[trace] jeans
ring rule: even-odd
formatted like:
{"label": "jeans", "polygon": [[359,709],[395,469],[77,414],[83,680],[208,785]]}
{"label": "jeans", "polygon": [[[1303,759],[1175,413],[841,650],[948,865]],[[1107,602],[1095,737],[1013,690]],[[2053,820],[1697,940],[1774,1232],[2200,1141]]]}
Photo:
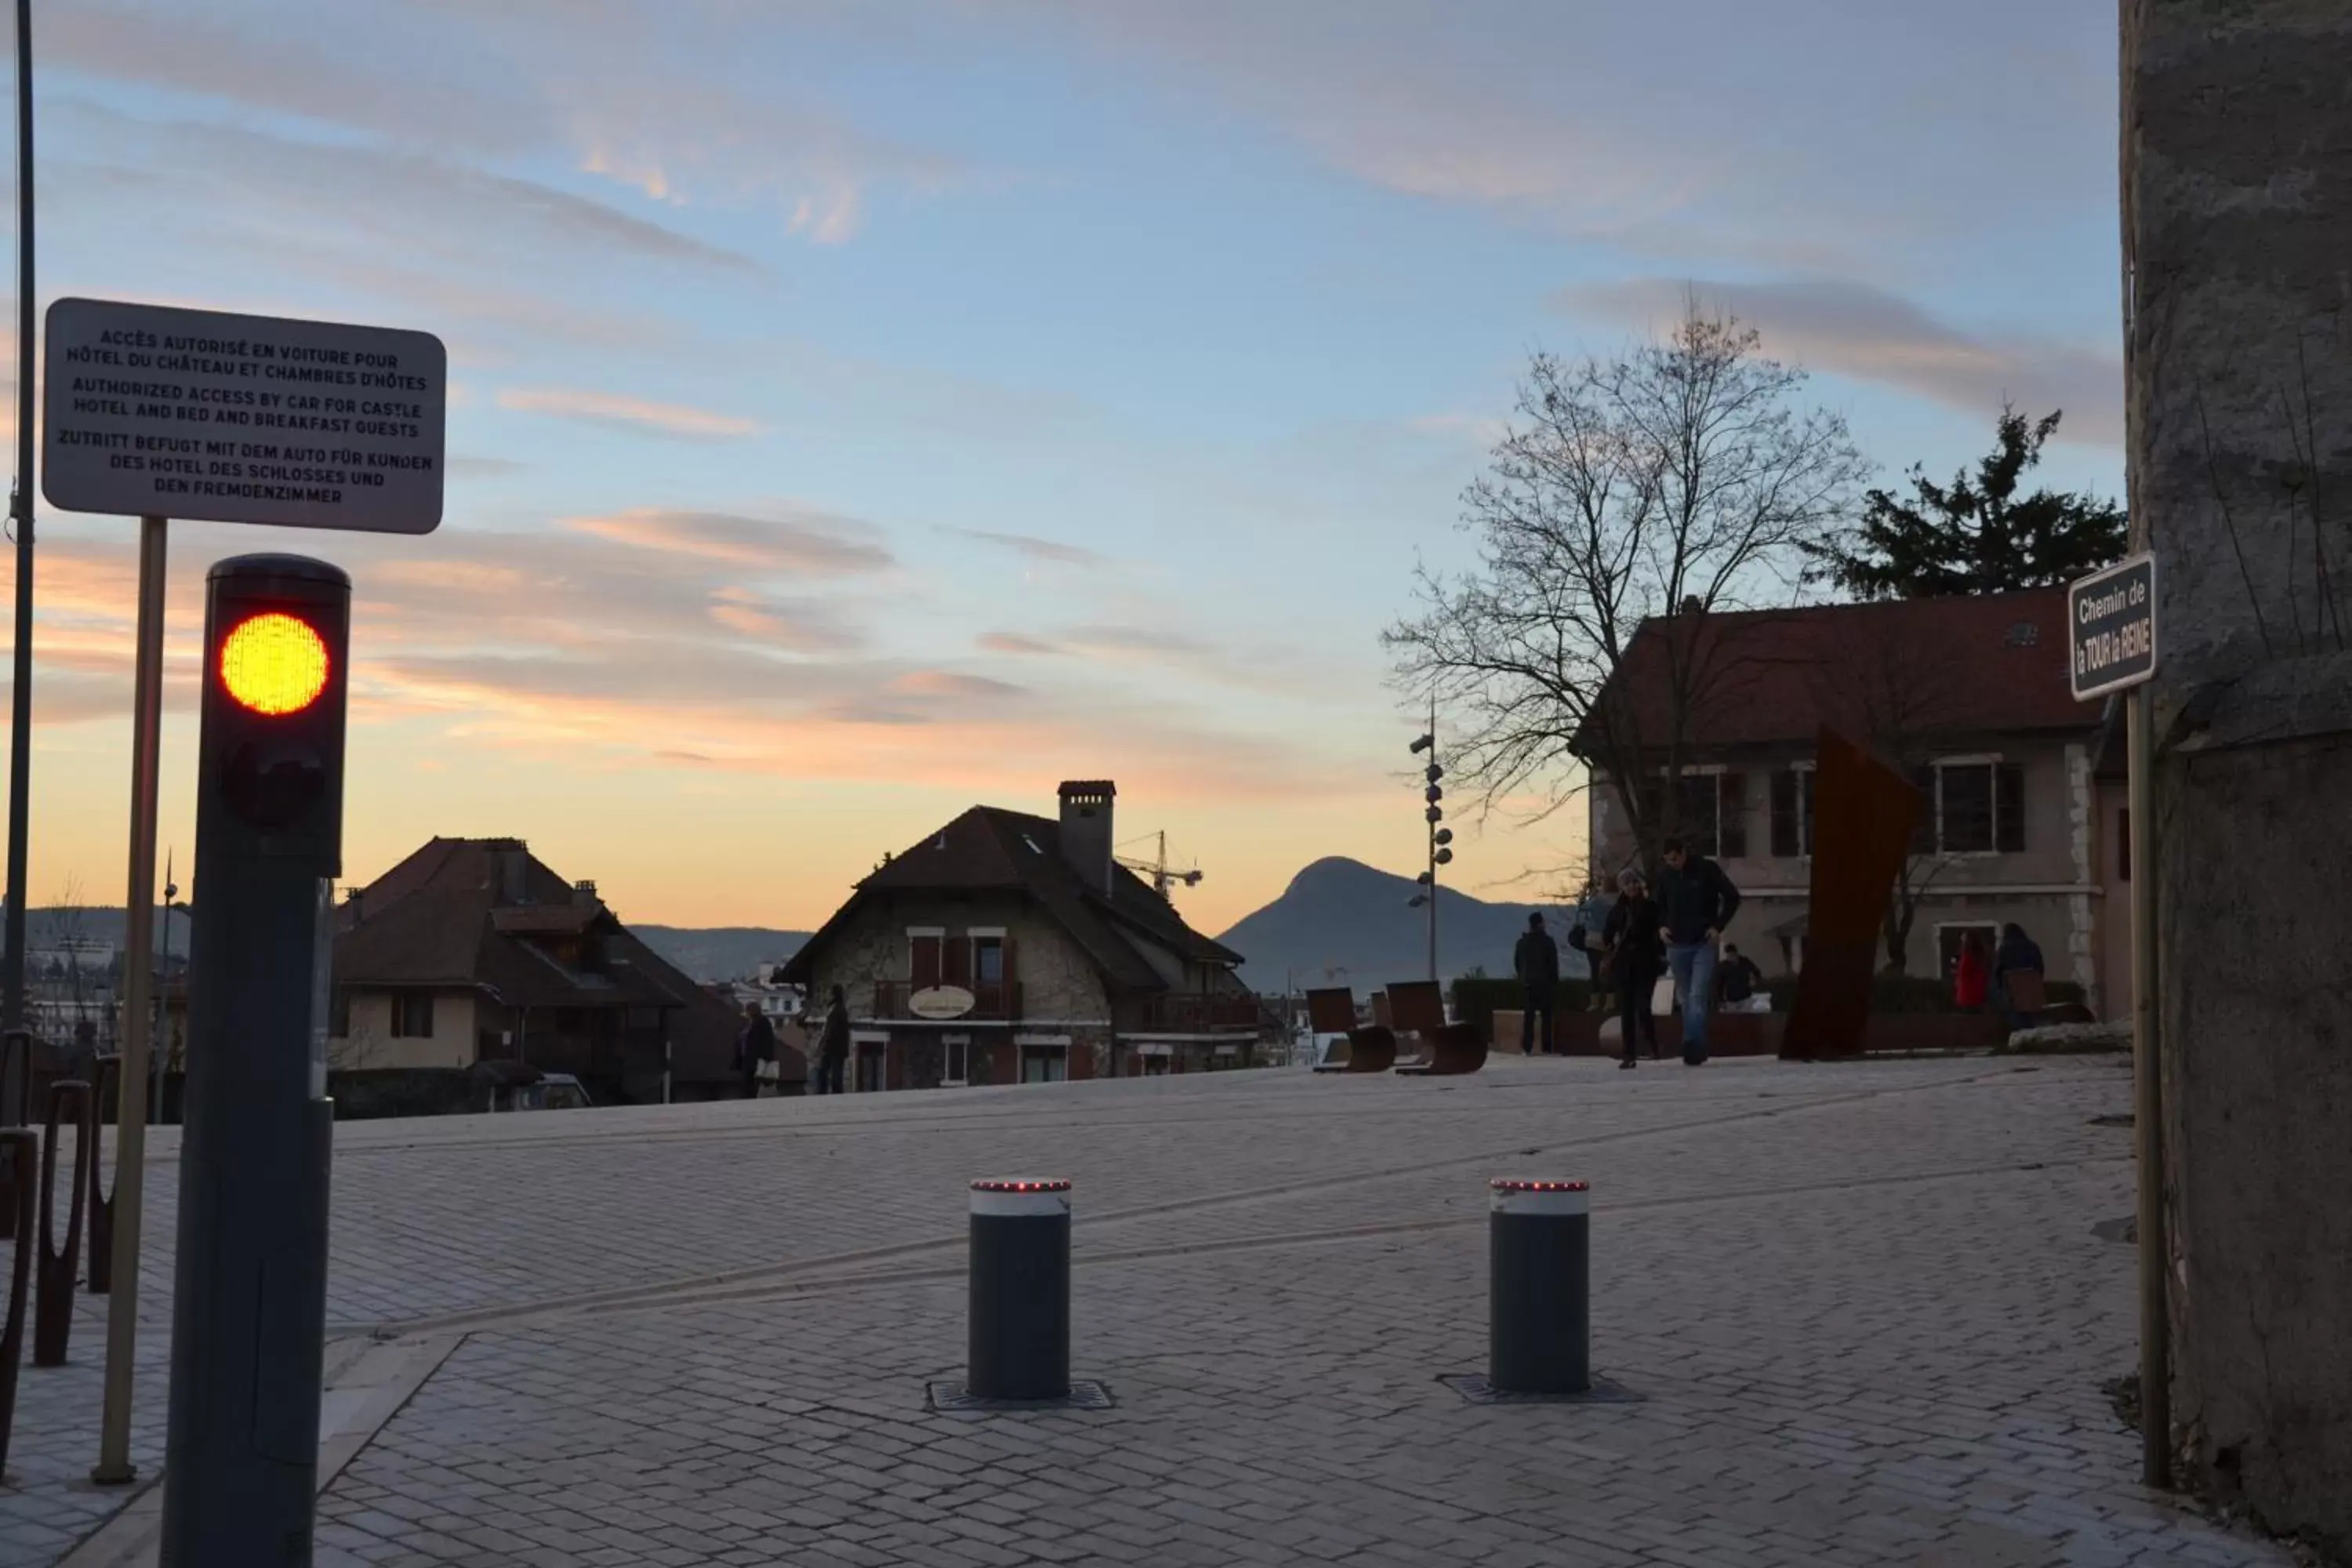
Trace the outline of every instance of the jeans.
{"label": "jeans", "polygon": [[1653,1003],[1656,976],[1650,973],[1628,974],[1620,983],[1621,1025],[1624,1060],[1637,1060],[1637,1037],[1646,1037],[1650,1052],[1654,1058],[1658,1048],[1655,1017]]}
{"label": "jeans", "polygon": [[1554,1049],[1556,1038],[1554,1027],[1555,997],[1547,994],[1539,996],[1530,995],[1526,998],[1522,1014],[1522,1055],[1531,1055],[1540,1051],[1548,1053]]}
{"label": "jeans", "polygon": [[1704,1062],[1707,1056],[1707,1024],[1712,1009],[1718,950],[1713,942],[1692,944],[1672,944],[1666,952],[1682,1014],[1683,1050],[1686,1062]]}
{"label": "jeans", "polygon": [[821,1094],[844,1094],[844,1073],[846,1056],[828,1053],[821,1056],[818,1062],[814,1092]]}

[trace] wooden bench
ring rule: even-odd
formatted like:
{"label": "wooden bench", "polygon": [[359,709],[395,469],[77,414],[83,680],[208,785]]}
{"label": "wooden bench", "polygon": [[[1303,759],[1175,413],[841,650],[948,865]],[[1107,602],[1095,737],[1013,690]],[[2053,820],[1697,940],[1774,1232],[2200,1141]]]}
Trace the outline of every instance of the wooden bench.
{"label": "wooden bench", "polygon": [[1484,1066],[1488,1049],[1478,1027],[1475,1024],[1448,1022],[1445,1016],[1442,988],[1437,982],[1392,983],[1388,989],[1391,1015],[1398,1029],[1415,1034],[1427,1047],[1425,1058],[1396,1069],[1411,1076],[1451,1076],[1475,1072]]}
{"label": "wooden bench", "polygon": [[1344,1044],[1334,1046],[1331,1058],[1315,1065],[1315,1072],[1379,1073],[1390,1069],[1397,1054],[1394,1031],[1378,1023],[1368,1026],[1359,1025],[1351,987],[1308,990],[1307,994],[1311,1030],[1318,1035],[1345,1036]]}

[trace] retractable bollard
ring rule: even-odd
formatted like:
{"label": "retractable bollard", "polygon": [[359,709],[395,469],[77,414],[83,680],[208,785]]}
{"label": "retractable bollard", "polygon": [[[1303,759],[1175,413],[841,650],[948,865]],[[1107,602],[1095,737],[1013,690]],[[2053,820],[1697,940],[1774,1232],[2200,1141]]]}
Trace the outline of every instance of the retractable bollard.
{"label": "retractable bollard", "polygon": [[980,1399],[1050,1400],[1069,1396],[1071,1181],[1058,1178],[1010,1178],[973,1181],[970,1196],[969,1336],[967,1391]]}
{"label": "retractable bollard", "polygon": [[1589,1239],[1589,1187],[1586,1182],[1499,1178],[1490,1181],[1490,1384],[1499,1393],[1580,1394],[1590,1390]]}

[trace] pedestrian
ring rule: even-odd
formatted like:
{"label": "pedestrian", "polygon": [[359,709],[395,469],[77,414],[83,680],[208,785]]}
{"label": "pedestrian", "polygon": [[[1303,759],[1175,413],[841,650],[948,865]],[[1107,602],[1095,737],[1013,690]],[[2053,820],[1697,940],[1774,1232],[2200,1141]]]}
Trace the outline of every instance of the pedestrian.
{"label": "pedestrian", "polygon": [[1963,935],[1954,969],[1953,981],[1955,1007],[1963,1012],[1972,1013],[1983,1010],[1986,1003],[1990,973],[1990,963],[1982,936],[1978,931],[1969,931]]}
{"label": "pedestrian", "polygon": [[1546,931],[1543,915],[1538,911],[1529,913],[1528,931],[1519,938],[1515,952],[1515,973],[1522,987],[1522,1055],[1550,1054],[1555,1050],[1554,1014],[1559,973],[1559,957],[1557,944]]}
{"label": "pedestrian", "polygon": [[1653,998],[1658,979],[1664,970],[1664,951],[1657,935],[1663,919],[1640,870],[1628,868],[1619,876],[1620,895],[1606,920],[1600,968],[1618,991],[1622,1044],[1622,1070],[1637,1067],[1637,1040],[1645,1038],[1653,1059],[1660,1054]]}
{"label": "pedestrian", "polygon": [[843,1093],[845,1066],[849,1048],[849,1018],[844,988],[836,984],[831,989],[829,1004],[821,1030],[817,1092],[836,1095]]}
{"label": "pedestrian", "polygon": [[[1718,974],[1718,995],[1727,1012],[1749,1012],[1759,1010],[1758,999],[1764,984],[1764,977],[1759,966],[1740,952],[1735,944],[1726,943],[1722,946]],[[1769,1011],[1768,997],[1762,1009]]]}
{"label": "pedestrian", "polygon": [[1719,939],[1740,906],[1740,894],[1717,862],[1692,850],[1681,837],[1672,837],[1664,846],[1667,870],[1660,887],[1661,936],[1680,1003],[1685,1065],[1704,1065],[1707,1059],[1707,1023],[1712,1009]]}
{"label": "pedestrian", "polygon": [[2042,952],[2017,923],[2005,923],[1992,965],[1992,978],[2001,1016],[2011,1031],[2029,1027],[2032,1021],[2018,1003],[2015,976],[2032,974],[2038,982],[2045,973]]}
{"label": "pedestrian", "polygon": [[738,1032],[734,1063],[743,1083],[743,1098],[757,1099],[762,1082],[772,1074],[765,1068],[776,1059],[776,1038],[773,1029],[756,1000],[743,1004],[744,1021]]}

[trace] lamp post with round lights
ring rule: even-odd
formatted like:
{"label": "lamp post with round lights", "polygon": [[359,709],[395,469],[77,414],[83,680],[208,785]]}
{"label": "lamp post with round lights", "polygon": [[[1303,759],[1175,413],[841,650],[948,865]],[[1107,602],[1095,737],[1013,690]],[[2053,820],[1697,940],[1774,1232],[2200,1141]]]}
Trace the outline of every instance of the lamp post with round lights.
{"label": "lamp post with round lights", "polygon": [[1428,753],[1423,773],[1428,855],[1426,868],[1416,879],[1419,889],[1409,901],[1409,907],[1426,907],[1429,980],[1439,980],[1437,887],[1438,868],[1453,860],[1453,830],[1441,826],[1444,820],[1442,779],[1445,776],[1437,750],[1434,706],[1433,700],[1428,729],[1412,742],[1410,752],[1416,755]]}

